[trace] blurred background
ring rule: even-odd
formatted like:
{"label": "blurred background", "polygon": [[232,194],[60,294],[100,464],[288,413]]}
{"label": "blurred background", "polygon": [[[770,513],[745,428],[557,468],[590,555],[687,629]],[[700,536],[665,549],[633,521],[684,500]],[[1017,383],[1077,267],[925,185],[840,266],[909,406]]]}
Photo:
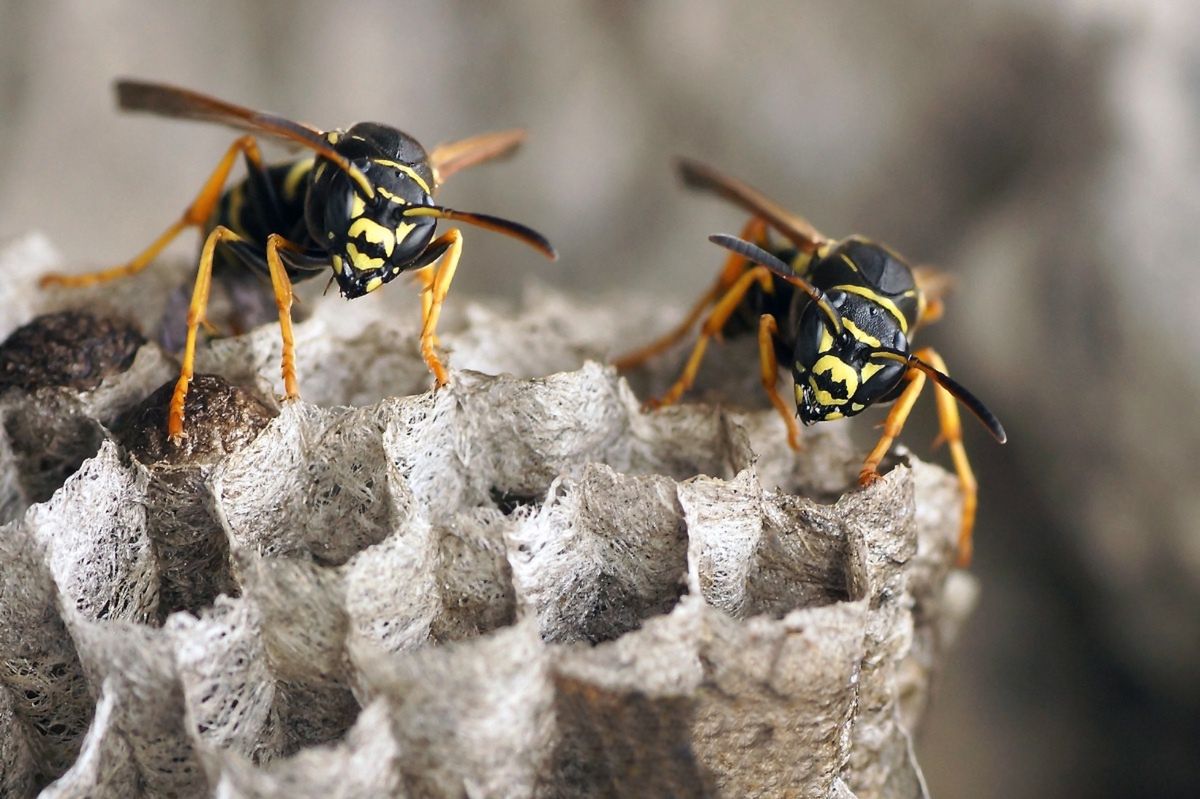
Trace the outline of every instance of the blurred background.
{"label": "blurred background", "polygon": [[[1010,445],[1001,449],[971,426],[968,443],[982,484],[975,568],[982,587],[980,606],[941,679],[917,748],[934,796],[1019,797],[1197,796],[1200,792],[1200,496],[1189,473],[1200,449],[1200,278],[1200,5],[1172,0],[925,0],[893,3],[717,2],[222,2],[182,4],[0,0],[0,240],[42,229],[70,262],[106,266],[133,255],[182,210],[232,138],[221,128],[116,114],[110,84],[120,74],[172,82],[332,129],[368,119],[396,124],[430,145],[491,129],[524,125],[531,137],[517,159],[457,175],[439,197],[450,206],[508,216],[546,232],[563,254],[553,266],[505,238],[470,230],[455,293],[516,297],[531,280],[604,303],[634,290],[674,308],[691,301],[722,261],[703,236],[741,227],[737,211],[678,188],[668,157],[687,153],[741,176],[837,237],[857,231],[887,242],[916,262],[937,264],[957,278],[946,318],[921,339],[940,348],[956,376],[988,402],[1010,429]],[[933,432],[930,406],[904,438],[923,456]],[[416,313],[407,295],[396,312]]]}

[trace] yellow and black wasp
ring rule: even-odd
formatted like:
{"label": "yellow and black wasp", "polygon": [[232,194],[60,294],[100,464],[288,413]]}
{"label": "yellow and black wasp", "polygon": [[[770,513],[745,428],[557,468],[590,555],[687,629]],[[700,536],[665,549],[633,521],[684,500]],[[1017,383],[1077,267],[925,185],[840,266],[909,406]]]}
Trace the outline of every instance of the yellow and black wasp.
{"label": "yellow and black wasp", "polygon": [[[461,255],[461,235],[456,228],[434,238],[438,218],[475,225],[518,238],[553,260],[558,256],[546,238],[528,227],[492,216],[457,211],[434,204],[433,195],[441,183],[457,171],[513,152],[525,138],[522,130],[497,131],[437,147],[430,154],[411,136],[385,124],[359,123],[346,130],[324,131],[177,87],[123,79],[115,85],[121,109],[224,124],[247,132],[233,143],[182,216],[131,262],[110,269],[82,275],[45,275],[41,286],[82,286],[134,274],[145,268],[179,232],[193,226],[205,233],[190,307],[181,370],[168,413],[168,433],[176,440],[183,436],[185,399],[193,371],[197,329],[204,321],[218,246],[225,258],[269,275],[278,309],[283,342],[282,371],[286,397],[298,397],[291,319],[292,282],[310,278],[330,267],[342,295],[350,300],[373,291],[405,272],[420,270],[422,315],[421,352],[439,387],[448,383],[448,373],[435,351],[436,331],[441,308]],[[265,166],[255,135],[277,139],[312,150],[313,156],[278,166]],[[247,177],[227,190],[223,190],[240,153],[247,166]]]}
{"label": "yellow and black wasp", "polygon": [[[918,328],[941,317],[941,282],[931,270],[913,269],[894,251],[857,235],[835,242],[824,237],[806,220],[786,210],[751,187],[702,164],[684,159],[679,168],[687,186],[716,193],[753,215],[739,236],[713,235],[710,240],[731,252],[718,278],[680,325],[662,338],[615,361],[620,369],[632,368],[673,345],[708,311],[695,345],[679,379],[653,405],[674,404],[692,384],[711,338],[757,328],[762,385],[787,426],[790,445],[799,448],[797,414],[804,425],[856,415],[871,405],[895,401],[885,421],[883,434],[864,462],[858,480],[865,487],[879,478],[878,466],[902,428],[928,377],[934,379],[941,434],[950,449],[963,495],[958,561],[969,564],[978,489],[964,449],[956,400],[963,403],[1001,444],[1007,436],[998,419],[973,395],[947,375],[943,359],[931,347],[912,351],[911,340]],[[794,412],[777,392],[778,363],[790,364],[794,382]],[[788,246],[773,245],[767,231],[772,228],[788,240]]]}

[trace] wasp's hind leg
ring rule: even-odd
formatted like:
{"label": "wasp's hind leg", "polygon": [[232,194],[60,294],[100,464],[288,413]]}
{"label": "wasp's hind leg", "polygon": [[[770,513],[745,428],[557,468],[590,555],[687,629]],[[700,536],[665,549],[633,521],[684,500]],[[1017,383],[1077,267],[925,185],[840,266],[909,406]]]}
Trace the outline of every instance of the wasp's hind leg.
{"label": "wasp's hind leg", "polygon": [[[751,265],[743,256],[732,252],[727,259],[716,281],[696,302],[682,322],[663,336],[636,350],[624,354],[611,361],[618,370],[624,371],[641,365],[651,358],[669,349],[687,335],[706,309],[721,297]],[[765,241],[766,226],[762,219],[752,218],[741,231],[741,238],[758,243]]]}
{"label": "wasp's hind leg", "polygon": [[262,169],[262,159],[254,136],[245,135],[232,144],[193,201],[180,217],[147,248],[129,262],[109,269],[76,275],[67,275],[55,273],[46,274],[39,280],[39,286],[43,288],[55,286],[82,287],[136,274],[144,269],[178,234],[189,227],[202,227],[210,218],[219,201],[226,182],[239,153],[244,154],[248,163]]}

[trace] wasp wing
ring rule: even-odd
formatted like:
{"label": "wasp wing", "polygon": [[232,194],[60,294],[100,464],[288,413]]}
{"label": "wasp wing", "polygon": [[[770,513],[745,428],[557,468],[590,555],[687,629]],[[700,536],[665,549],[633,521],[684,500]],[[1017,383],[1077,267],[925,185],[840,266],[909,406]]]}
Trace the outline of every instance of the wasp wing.
{"label": "wasp wing", "polygon": [[526,132],[520,128],[482,134],[465,139],[445,144],[441,144],[434,148],[430,155],[430,162],[434,172],[435,182],[440,185],[454,173],[490,160],[510,156],[526,138]]}
{"label": "wasp wing", "polygon": [[257,111],[224,101],[190,90],[163,84],[124,79],[115,83],[119,108],[124,110],[148,112],[167,117],[211,122],[270,137],[308,148],[322,156],[353,176],[359,171],[352,168],[348,160],[334,150],[322,132],[312,127],[271,114]]}
{"label": "wasp wing", "polygon": [[688,159],[680,158],[678,162],[679,172],[685,184],[689,187],[712,192],[764,220],[797,246],[802,252],[811,253],[827,240],[807,220],[787,210],[748,185],[725,175],[710,166]]}

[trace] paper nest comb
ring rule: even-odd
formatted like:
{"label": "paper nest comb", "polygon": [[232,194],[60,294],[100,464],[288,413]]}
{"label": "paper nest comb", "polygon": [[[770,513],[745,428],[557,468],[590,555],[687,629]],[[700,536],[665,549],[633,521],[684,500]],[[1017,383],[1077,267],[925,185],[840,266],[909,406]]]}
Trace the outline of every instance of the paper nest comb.
{"label": "paper nest comb", "polygon": [[[689,404],[647,415],[624,380],[598,361],[606,351],[646,338],[628,307],[592,307],[541,293],[508,315],[452,297],[465,310],[442,335],[455,382],[435,395],[415,347],[416,305],[399,321],[392,305],[327,297],[297,329],[302,402],[277,403],[277,327],[202,345],[199,369],[229,379],[199,378],[189,399],[189,446],[171,453],[162,441],[161,400],[144,400],[174,376],[174,358],[116,326],[57,316],[63,348],[84,363],[50,387],[10,380],[0,397],[0,686],[0,795],[42,796],[453,797],[914,797],[925,793],[909,736],[924,711],[931,676],[973,600],[973,581],[951,570],[959,500],[950,475],[905,455],[871,490],[853,488],[859,456],[838,424],[806,430],[806,450],[793,456],[774,412]],[[0,338],[42,313],[73,306],[153,332],[181,274],[164,268],[92,291],[41,293],[33,283],[55,260],[45,241],[32,237],[0,251],[0,283],[26,303],[4,308]],[[706,371],[758,405],[757,377],[719,347]],[[668,357],[647,382],[667,380],[679,361]]]}

